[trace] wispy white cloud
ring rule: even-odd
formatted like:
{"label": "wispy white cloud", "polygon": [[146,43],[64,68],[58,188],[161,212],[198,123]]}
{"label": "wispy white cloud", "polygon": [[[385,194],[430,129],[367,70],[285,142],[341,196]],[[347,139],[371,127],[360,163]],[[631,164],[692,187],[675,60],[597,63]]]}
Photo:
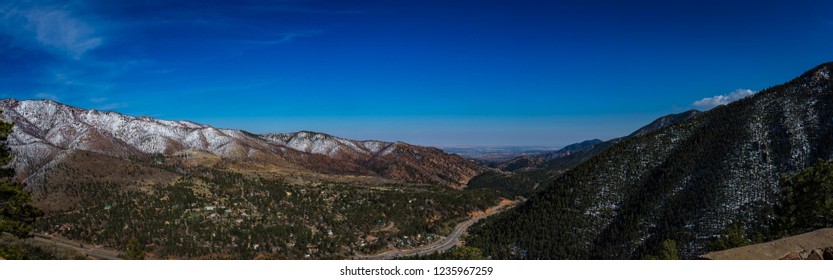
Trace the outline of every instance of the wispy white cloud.
{"label": "wispy white cloud", "polygon": [[76,16],[69,10],[61,6],[27,6],[28,1],[23,4],[13,5],[6,5],[0,8],[0,32],[5,33],[15,39],[18,43],[67,56],[78,61],[87,52],[101,45],[103,41],[102,36],[96,32],[96,28],[91,24]]}
{"label": "wispy white cloud", "polygon": [[[99,96],[103,93],[108,91],[114,86],[110,83],[106,82],[104,78],[109,78],[109,73],[112,69],[101,66],[92,66],[88,64],[74,68],[70,66],[55,66],[49,71],[53,72],[43,78],[43,84],[53,88],[51,91],[62,92],[84,93],[94,96]],[[96,74],[89,74],[94,71]]]}
{"label": "wispy white cloud", "polygon": [[363,14],[367,12],[362,10],[340,9],[322,9],[318,8],[304,7],[293,5],[271,5],[265,6],[262,5],[258,6],[244,6],[243,8],[256,11],[263,12],[285,12],[290,13],[313,14],[323,14],[336,15],[338,14],[349,15]]}
{"label": "wispy white cloud", "polygon": [[317,30],[312,30],[310,31],[302,31],[281,33],[275,34],[274,38],[270,40],[250,40],[245,42],[257,45],[275,45],[293,42],[297,38],[307,37],[311,37],[319,34],[323,31]]}
{"label": "wispy white cloud", "polygon": [[730,103],[755,94],[758,92],[750,89],[738,89],[725,95],[719,95],[712,97],[708,98],[704,98],[700,100],[693,103],[692,105],[706,110],[711,109],[720,105],[725,105]]}
{"label": "wispy white cloud", "polygon": [[29,23],[29,27],[34,33],[38,42],[46,46],[56,48],[66,52],[71,55],[74,59],[79,59],[86,52],[99,46],[102,42],[102,38],[96,35],[92,26],[78,19],[71,16],[67,11],[57,10],[32,10],[25,13]]}
{"label": "wispy white cloud", "polygon": [[40,92],[36,94],[35,93],[35,98],[40,99],[44,99],[56,101],[60,100],[61,99],[57,96],[53,94],[44,92]]}
{"label": "wispy white cloud", "polygon": [[121,108],[124,108],[128,106],[127,103],[109,103],[111,104],[107,104],[100,106],[96,107],[96,109],[105,111],[109,110],[113,110]]}
{"label": "wispy white cloud", "polygon": [[107,98],[101,97],[94,97],[96,98],[92,98],[91,97],[90,102],[97,103],[101,103],[107,100]]}

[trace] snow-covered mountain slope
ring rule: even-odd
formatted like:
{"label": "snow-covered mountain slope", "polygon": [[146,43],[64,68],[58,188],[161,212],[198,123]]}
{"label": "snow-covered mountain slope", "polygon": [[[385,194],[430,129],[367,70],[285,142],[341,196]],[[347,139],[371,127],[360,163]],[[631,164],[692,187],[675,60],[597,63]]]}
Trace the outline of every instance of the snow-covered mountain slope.
{"label": "snow-covered mountain slope", "polygon": [[448,154],[437,148],[412,145],[402,142],[387,142],[372,140],[359,141],[345,139],[326,134],[306,131],[292,133],[259,135],[261,138],[274,144],[288,147],[297,151],[325,156],[354,164],[368,169],[372,172],[386,178],[392,178],[412,182],[434,183],[455,186],[463,186],[473,177],[486,170],[472,161],[463,158],[457,155]]}
{"label": "snow-covered mountain slope", "polygon": [[367,141],[359,141],[340,138],[326,134],[307,131],[301,131],[293,133],[277,133],[260,135],[260,138],[264,140],[291,148],[298,151],[329,156],[333,157],[349,155],[361,155],[365,156],[374,155],[381,152],[394,143],[371,140]]}
{"label": "snow-covered mountain slope", "polygon": [[[8,141],[9,145],[17,156],[11,164],[24,177],[37,173],[41,168],[63,158],[62,154],[75,150],[89,151],[109,156],[122,158],[139,155],[158,154],[171,155],[186,152],[209,153],[225,160],[240,161],[278,161],[316,172],[374,175],[396,180],[406,179],[411,182],[443,184],[453,186],[463,185],[473,176],[480,172],[482,168],[457,156],[399,142],[393,143],[378,141],[357,141],[340,138],[325,134],[305,131],[286,134],[272,134],[258,135],[239,130],[222,129],[187,121],[174,121],[160,120],[148,117],[133,117],[117,113],[82,109],[46,100],[24,100],[6,99],[0,101],[3,119],[16,123]],[[455,168],[431,166],[419,166],[419,161],[412,159],[419,156],[438,157],[433,162],[448,162],[462,165],[461,174],[452,173]],[[387,157],[400,149],[407,146],[406,150],[423,151],[423,155],[399,154]],[[403,162],[411,172],[385,172],[388,168],[402,166]],[[410,176],[400,175],[420,170],[421,176]],[[386,159],[383,163],[378,162],[380,158]]]}
{"label": "snow-covered mountain slope", "polygon": [[275,152],[276,147],[238,130],[219,129],[190,122],[157,120],[149,117],[133,117],[111,112],[102,112],[94,110],[85,110],[50,101],[41,101],[8,99],[0,101],[0,107],[3,111],[3,119],[15,123],[13,132],[9,138],[9,145],[17,156],[12,164],[17,169],[25,174],[50,161],[54,156],[63,151],[76,150],[92,151],[110,156],[119,157],[141,154],[171,154],[190,149],[205,151],[228,159],[245,159],[258,152]]}

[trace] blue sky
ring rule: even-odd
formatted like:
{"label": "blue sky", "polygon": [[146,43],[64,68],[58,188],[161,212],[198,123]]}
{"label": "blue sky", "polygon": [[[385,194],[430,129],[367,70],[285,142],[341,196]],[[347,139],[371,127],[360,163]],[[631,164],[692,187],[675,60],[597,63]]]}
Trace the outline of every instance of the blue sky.
{"label": "blue sky", "polygon": [[238,128],[257,133],[314,130],[354,139],[400,140],[423,145],[564,145],[592,138],[607,139],[624,135],[660,116],[694,108],[706,109],[788,80],[821,63],[833,60],[833,5],[828,1],[295,1],[175,1],[61,1],[5,1],[0,4],[0,98],[51,99],[74,106],[178,120],[183,119],[228,128]]}

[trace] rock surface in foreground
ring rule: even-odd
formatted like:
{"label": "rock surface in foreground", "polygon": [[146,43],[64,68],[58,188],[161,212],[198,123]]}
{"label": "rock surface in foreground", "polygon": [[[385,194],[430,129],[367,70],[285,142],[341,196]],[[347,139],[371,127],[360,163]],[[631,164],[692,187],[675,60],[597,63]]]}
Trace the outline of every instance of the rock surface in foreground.
{"label": "rock surface in foreground", "polygon": [[725,260],[833,260],[833,228],[826,228],[803,234],[789,237],[769,242],[757,244],[709,253],[701,256],[702,259]]}

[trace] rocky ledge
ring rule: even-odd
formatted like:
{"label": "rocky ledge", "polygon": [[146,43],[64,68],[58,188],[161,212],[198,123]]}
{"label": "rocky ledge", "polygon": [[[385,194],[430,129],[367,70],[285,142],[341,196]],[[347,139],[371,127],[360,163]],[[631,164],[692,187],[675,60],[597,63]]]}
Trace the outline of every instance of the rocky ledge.
{"label": "rocky ledge", "polygon": [[699,257],[702,259],[725,260],[833,260],[833,228],[826,228],[769,242],[762,243],[720,251],[711,252]]}

